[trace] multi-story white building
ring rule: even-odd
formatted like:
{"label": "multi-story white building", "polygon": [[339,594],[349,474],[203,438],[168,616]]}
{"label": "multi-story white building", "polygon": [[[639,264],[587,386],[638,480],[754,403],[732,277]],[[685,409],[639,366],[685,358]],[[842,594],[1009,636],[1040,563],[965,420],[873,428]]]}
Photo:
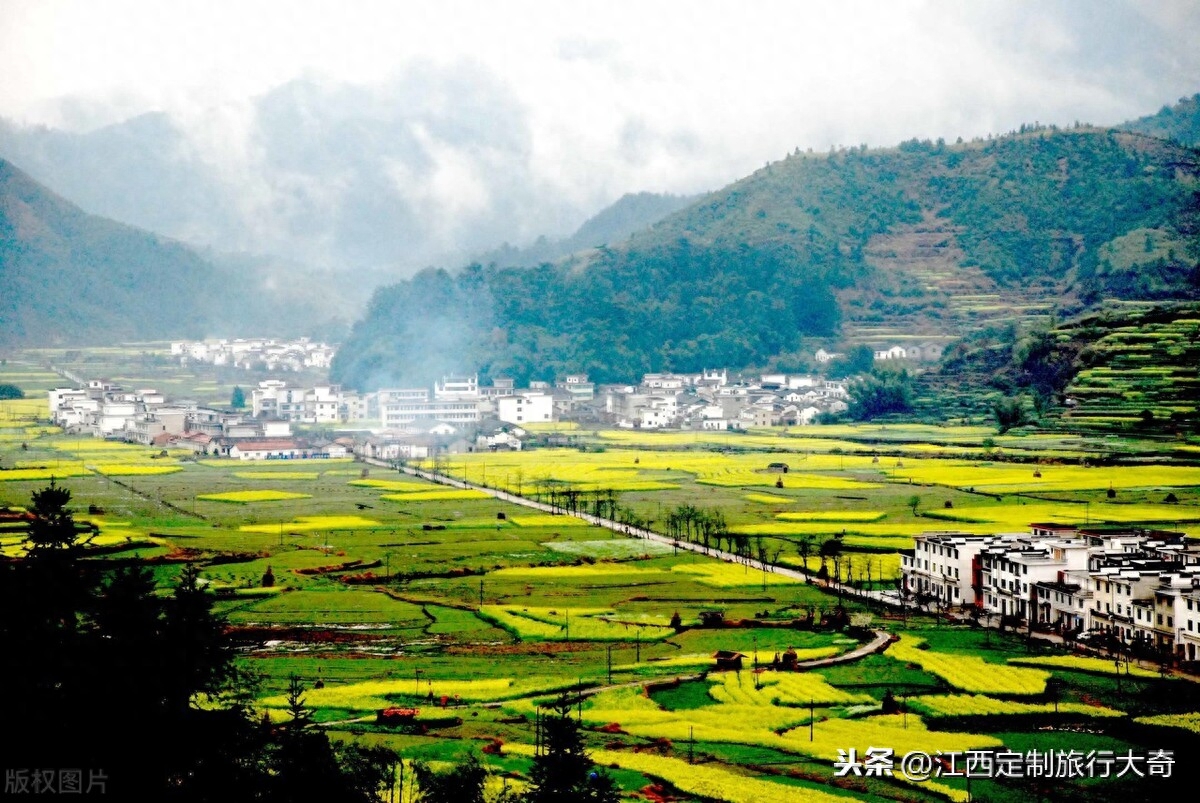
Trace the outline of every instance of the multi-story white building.
{"label": "multi-story white building", "polygon": [[1184,609],[1178,611],[1176,620],[1178,627],[1178,640],[1176,646],[1176,654],[1188,661],[1196,661],[1200,652],[1200,589],[1194,587],[1189,591],[1184,592],[1181,596]]}
{"label": "multi-story white building", "polygon": [[1086,572],[1060,571],[1057,579],[1053,581],[1043,581],[1035,584],[1036,608],[1037,622],[1053,628],[1057,633],[1079,635],[1087,629],[1088,615],[1093,594],[1090,589]]}
{"label": "multi-story white building", "polygon": [[916,538],[912,552],[901,552],[902,576],[905,590],[911,595],[926,595],[946,607],[957,607],[965,604],[978,606],[978,557],[980,552],[994,543],[998,536],[972,534],[954,531],[924,533]]}
{"label": "multi-story white building", "polygon": [[548,394],[537,392],[524,392],[513,395],[496,398],[496,414],[499,420],[512,424],[523,425],[553,421],[553,397]]}
{"label": "multi-story white building", "polygon": [[254,418],[275,418],[288,421],[308,423],[332,423],[349,420],[346,396],[337,384],[303,388],[289,387],[286,382],[279,380],[264,380],[251,392],[251,408]]}
{"label": "multi-story white building", "polygon": [[403,429],[412,424],[419,422],[443,422],[458,425],[476,424],[481,418],[477,400],[448,400],[442,399],[420,400],[412,390],[402,391],[379,391],[377,398],[378,417],[384,429]]}
{"label": "multi-story white building", "polygon": [[480,397],[477,375],[467,376],[452,376],[444,376],[441,381],[435,383],[434,392],[434,398],[438,400],[465,400],[475,401]]}
{"label": "multi-story white building", "polygon": [[980,584],[985,608],[1004,616],[1015,616],[1023,619],[1036,618],[1035,610],[1038,600],[1034,589],[1037,584],[1057,581],[1060,572],[1083,571],[1088,567],[1089,544],[1078,538],[1038,538],[1031,536],[1017,536],[998,541],[980,553]]}

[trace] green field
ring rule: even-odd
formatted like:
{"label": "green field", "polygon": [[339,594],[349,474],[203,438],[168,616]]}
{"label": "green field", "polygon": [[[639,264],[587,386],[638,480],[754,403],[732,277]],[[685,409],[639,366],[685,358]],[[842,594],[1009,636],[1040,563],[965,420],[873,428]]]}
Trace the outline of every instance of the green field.
{"label": "green field", "polygon": [[[1022,637],[877,610],[849,590],[838,596],[812,583],[754,570],[672,545],[631,539],[576,519],[501,502],[481,492],[462,494],[391,469],[357,463],[315,461],[282,468],[172,454],[62,435],[44,426],[44,400],[0,403],[0,505],[21,507],[51,478],[71,491],[76,518],[96,524],[103,537],[92,560],[153,559],[154,576],[165,589],[188,562],[194,563],[243,649],[237,661],[263,678],[255,703],[270,718],[282,718],[289,676],[309,685],[307,703],[334,736],[395,747],[409,760],[457,760],[489,739],[503,741],[503,755],[486,757],[494,767],[528,777],[536,705],[566,690],[599,690],[577,706],[589,747],[629,794],[659,782],[680,800],[966,800],[961,779],[911,784],[898,777],[840,780],[832,772],[838,749],[886,746],[895,750],[1042,749],[1084,738],[1104,749],[1184,749],[1193,744],[1200,684],[1161,677],[1154,667],[1116,676]],[[438,468],[473,482],[650,527],[694,546],[726,549],[786,565],[820,568],[817,547],[838,538],[843,550],[826,568],[860,587],[893,587],[901,550],[926,529],[1008,532],[1045,520],[1179,528],[1200,536],[1200,467],[1173,455],[1194,444],[1126,441],[1138,464],[1084,466],[1066,455],[1107,455],[1113,443],[1067,436],[997,438],[1002,454],[1045,455],[1041,464],[1017,463],[984,451],[985,428],[893,425],[816,427],[793,433],[577,432],[584,447],[450,456]],[[791,648],[802,661],[850,652],[875,627],[902,636],[882,654],[805,673],[753,672]],[[418,707],[424,732],[376,725],[375,711],[394,704]],[[1063,788],[1099,801],[1129,798],[1124,784],[1071,781]],[[971,791],[973,799],[1033,800],[1021,785],[995,782]],[[742,652],[743,671],[716,671],[713,652]],[[887,693],[912,702],[907,714],[884,715],[879,705]],[[20,528],[0,532],[3,555],[22,555]],[[840,606],[862,630],[820,626]],[[734,626],[703,627],[713,610]],[[786,475],[768,471],[769,462],[789,463]],[[701,532],[719,512],[725,527]]]}

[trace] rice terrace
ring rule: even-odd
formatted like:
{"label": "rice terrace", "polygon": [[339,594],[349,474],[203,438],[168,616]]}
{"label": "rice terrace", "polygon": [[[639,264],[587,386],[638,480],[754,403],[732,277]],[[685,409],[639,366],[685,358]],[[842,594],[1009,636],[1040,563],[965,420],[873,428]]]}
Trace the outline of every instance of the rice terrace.
{"label": "rice terrace", "polygon": [[[450,767],[476,755],[491,770],[490,795],[524,790],[555,704],[567,707],[593,760],[610,774],[625,800],[695,801],[1143,799],[1179,789],[1179,764],[1196,754],[1200,693],[1195,661],[1063,638],[1049,627],[980,616],[973,606],[906,589],[900,573],[917,537],[933,531],[975,536],[1026,532],[1036,522],[1089,532],[1168,532],[1188,540],[1200,537],[1200,443],[1194,439],[1019,431],[1001,435],[986,423],[836,425],[726,432],[628,430],[560,423],[529,427],[534,436],[521,451],[480,451],[408,460],[341,458],[247,461],[68,434],[47,423],[48,354],[31,352],[5,364],[4,377],[30,390],[26,398],[0,402],[0,550],[8,561],[28,554],[28,500],[48,483],[68,491],[88,562],[148,567],[164,590],[192,566],[237,648],[236,665],[258,681],[248,706],[267,722],[286,723],[300,700],[315,726],[353,744],[388,747],[400,755],[382,799],[421,800],[413,767]],[[1019,760],[1020,773],[944,772],[920,779],[900,770],[900,758],[911,753],[965,762]],[[863,771],[862,761],[884,747],[896,757],[894,772]],[[1028,761],[1046,755],[1080,769],[1035,772]]]}

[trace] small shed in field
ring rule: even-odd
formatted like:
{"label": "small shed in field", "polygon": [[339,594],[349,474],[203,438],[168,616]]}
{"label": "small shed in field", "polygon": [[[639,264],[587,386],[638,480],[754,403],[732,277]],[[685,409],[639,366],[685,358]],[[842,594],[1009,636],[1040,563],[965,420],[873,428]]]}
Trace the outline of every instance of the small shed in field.
{"label": "small shed in field", "polygon": [[745,655],[739,652],[727,650],[719,650],[713,654],[716,664],[716,670],[741,670],[743,667],[743,660]]}

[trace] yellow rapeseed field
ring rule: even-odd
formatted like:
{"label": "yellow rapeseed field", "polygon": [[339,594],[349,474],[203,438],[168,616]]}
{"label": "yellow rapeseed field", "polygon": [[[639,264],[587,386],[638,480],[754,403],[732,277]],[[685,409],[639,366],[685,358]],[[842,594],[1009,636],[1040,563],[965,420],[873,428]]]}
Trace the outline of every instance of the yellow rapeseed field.
{"label": "yellow rapeseed field", "polygon": [[884,654],[897,660],[916,664],[926,671],[937,675],[954,688],[973,693],[990,694],[1034,695],[1043,693],[1050,673],[1045,671],[1005,666],[986,662],[975,656],[955,655],[920,649],[923,640],[910,636],[901,636],[899,641],[891,645]]}
{"label": "yellow rapeseed field", "polygon": [[306,498],[311,498],[309,494],[264,489],[262,490],[250,490],[236,491],[208,494],[198,494],[195,499],[244,504],[254,502],[279,501]]}
{"label": "yellow rapeseed field", "polygon": [[703,584],[720,588],[730,588],[746,586],[761,586],[765,584],[771,586],[800,584],[801,580],[772,573],[765,573],[754,568],[726,563],[687,563],[671,566],[673,572],[693,576],[695,580]]}
{"label": "yellow rapeseed field", "polygon": [[245,525],[240,526],[239,531],[274,534],[282,529],[289,532],[304,532],[318,530],[338,530],[365,529],[381,526],[378,521],[357,516],[346,515],[342,516],[304,516],[288,522],[267,524]]}

